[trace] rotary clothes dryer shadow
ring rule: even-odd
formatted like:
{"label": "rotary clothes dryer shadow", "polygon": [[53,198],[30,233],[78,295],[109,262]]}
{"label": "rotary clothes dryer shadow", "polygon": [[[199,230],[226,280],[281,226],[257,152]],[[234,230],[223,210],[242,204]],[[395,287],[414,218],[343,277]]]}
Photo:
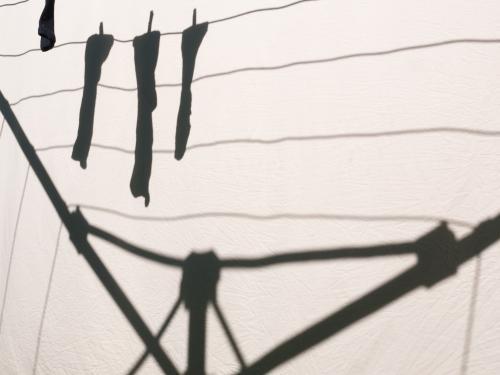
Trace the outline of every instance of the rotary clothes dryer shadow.
{"label": "rotary clothes dryer shadow", "polygon": [[[146,351],[135,364],[131,372],[135,372],[150,352],[165,374],[180,374],[179,370],[159,344],[159,339],[182,301],[189,313],[188,354],[187,375],[205,375],[206,333],[206,312],[209,304],[213,304],[241,367],[239,374],[264,374],[295,357],[419,287],[430,288],[456,273],[460,265],[476,257],[500,239],[500,215],[481,223],[462,239],[457,240],[445,223],[415,241],[359,248],[332,249],[303,251],[253,259],[220,259],[212,252],[200,254],[193,253],[185,260],[163,255],[131,244],[126,241],[88,223],[79,209],[70,213],[66,203],[62,198],[11,109],[10,105],[0,91],[0,109],[30,165],[43,187],[67,231],[75,248],[84,258],[144,343]],[[284,341],[252,363],[246,363],[217,302],[217,285],[223,268],[255,268],[297,262],[323,261],[344,258],[358,258],[395,255],[415,254],[417,263],[382,285],[321,320],[313,324]],[[133,254],[167,265],[183,269],[180,297],[157,335],[153,334],[88,241],[89,234],[110,242]]]}

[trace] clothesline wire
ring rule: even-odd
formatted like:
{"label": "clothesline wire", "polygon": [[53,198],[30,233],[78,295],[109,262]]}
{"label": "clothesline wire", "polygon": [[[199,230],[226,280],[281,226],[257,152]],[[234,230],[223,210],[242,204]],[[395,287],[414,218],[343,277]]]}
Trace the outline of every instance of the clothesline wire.
{"label": "clothesline wire", "polygon": [[478,254],[476,261],[476,265],[474,273],[472,282],[471,295],[469,305],[469,314],[468,314],[462,357],[461,371],[460,375],[466,375],[468,368],[470,355],[470,351],[472,346],[472,339],[473,331],[476,319],[478,297],[480,284],[481,272],[481,254]]}
{"label": "clothesline wire", "polygon": [[[403,52],[460,44],[500,44],[500,38],[485,39],[471,38],[466,38],[462,39],[456,39],[399,47],[385,50],[362,52],[337,56],[326,58],[296,61],[277,65],[250,67],[246,67],[234,69],[202,75],[194,78],[193,83],[218,77],[231,75],[248,72],[280,70],[299,66],[317,64],[329,63],[358,58],[383,56]],[[27,100],[37,99],[64,93],[76,92],[84,89],[82,86],[74,88],[61,89],[50,92],[25,96],[9,104],[15,106]],[[129,88],[113,85],[99,83],[98,86],[107,89],[128,92],[134,92],[138,89],[134,87]],[[165,83],[157,84],[156,88],[180,87],[183,83],[177,82]]]}
{"label": "clothesline wire", "polygon": [[45,295],[44,303],[41,316],[38,332],[37,338],[37,342],[35,351],[35,355],[32,374],[36,375],[38,367],[38,363],[41,345],[44,326],[49,303],[49,299],[52,287],[53,282],[56,263],[59,250],[60,241],[63,227],[63,223],[60,221],[56,242],[55,248],[53,256],[50,270],[48,283]]}
{"label": "clothesline wire", "polygon": [[15,252],[18,233],[19,225],[26,193],[31,166],[32,165],[28,164],[21,195],[17,212],[15,225],[14,228],[13,238],[11,243],[10,252],[6,275],[2,304],[0,312],[0,333],[2,328],[4,313],[7,299],[9,288],[10,277],[12,268],[13,260]]}
{"label": "clothesline wire", "polygon": [[0,8],[7,7],[15,6],[20,5],[24,3],[30,2],[32,0],[23,0],[13,3],[8,3],[0,4]]}
{"label": "clothesline wire", "polygon": [[78,203],[70,203],[67,208],[74,208],[78,207],[83,210],[99,212],[105,213],[133,220],[144,221],[157,221],[170,222],[183,221],[197,219],[222,218],[231,218],[247,220],[276,221],[274,220],[326,220],[349,221],[359,221],[378,222],[393,221],[433,222],[433,223],[446,221],[451,225],[469,229],[474,228],[474,224],[464,221],[456,219],[437,216],[417,215],[364,215],[344,214],[314,213],[289,213],[267,214],[256,214],[237,212],[224,211],[202,212],[187,214],[164,216],[144,216],[131,214],[110,208]]}
{"label": "clothesline wire", "polygon": [[[219,19],[209,22],[212,23],[222,22],[246,15],[258,12],[264,10],[253,10],[255,11],[250,11],[237,15]],[[286,5],[279,7],[264,9],[265,10],[272,10],[283,9],[299,3],[311,1],[318,1],[316,0],[302,0],[291,4]],[[27,2],[30,0],[24,0],[16,3],[4,4],[0,5],[0,7],[12,6]],[[182,34],[182,32],[167,32],[160,35],[177,35]],[[43,317],[45,314],[45,308],[44,310],[38,338],[40,342],[41,335],[41,331],[43,324]],[[115,41],[124,43],[128,43],[133,41],[133,39],[129,40],[123,40],[115,39]],[[3,130],[4,123],[5,119],[3,119],[2,124],[0,130],[0,137],[1,137]],[[60,232],[62,228],[62,224],[61,223],[58,236],[57,243],[59,243]],[[3,309],[5,306],[5,302],[6,292],[5,290],[4,301],[2,308],[2,316],[3,314]],[[46,299],[48,298],[48,294],[50,290],[50,284],[48,289]],[[53,266],[50,277],[50,281],[52,280]],[[36,359],[35,362],[35,366],[34,371],[36,371]],[[480,264],[480,258],[478,258],[478,264]],[[21,204],[22,206],[23,197],[21,199]],[[458,225],[463,225],[463,223],[460,224],[454,223]],[[473,309],[472,302],[471,304],[471,309]],[[466,226],[471,224],[465,223]],[[16,224],[16,232],[17,230],[17,222]],[[1,316],[0,318],[0,326],[1,324]],[[54,264],[55,262],[55,255],[54,257]],[[469,322],[470,326],[473,324]],[[56,246],[56,253],[57,251],[57,245]],[[25,188],[26,186],[26,180],[25,182]],[[24,198],[24,190],[23,192],[23,196]],[[475,302],[474,296],[473,298],[474,302]],[[471,315],[473,316],[473,312]],[[29,167],[28,172],[29,174]],[[37,355],[38,357],[38,350]]]}
{"label": "clothesline wire", "polygon": [[5,118],[2,118],[2,121],[0,129],[0,139],[1,139],[3,132],[4,125],[5,121]]}
{"label": "clothesline wire", "polygon": [[[194,144],[187,146],[187,150],[191,150],[211,148],[221,146],[242,145],[252,145],[252,144],[265,146],[281,144],[291,142],[322,141],[326,141],[348,139],[361,139],[391,137],[448,133],[450,134],[483,137],[500,137],[500,131],[481,129],[458,128],[448,127],[438,127],[434,128],[421,128],[394,130],[375,132],[341,133],[328,134],[304,136],[289,136],[271,139],[244,138],[219,140]],[[132,155],[136,152],[134,149],[128,149],[118,146],[96,143],[92,143],[91,147],[97,149],[122,153]],[[59,144],[40,147],[36,147],[36,152],[46,152],[73,148],[72,144]],[[157,148],[152,150],[153,154],[164,155],[169,155],[174,154],[175,149],[167,149]]]}
{"label": "clothesline wire", "polygon": [[[293,6],[308,2],[314,2],[322,0],[299,0],[294,2],[278,6],[262,8],[247,11],[230,16],[213,20],[207,23],[212,24],[220,23],[232,20],[237,18],[256,13],[273,11],[285,9]],[[0,54],[0,57],[20,57],[32,52],[36,52],[41,50],[38,48],[33,48],[22,52],[11,54]],[[60,44],[54,46],[53,49],[71,45],[75,45],[86,44],[86,41],[72,41]],[[165,32],[161,33],[161,36],[176,35],[182,35],[182,31],[172,31],[170,32]],[[119,43],[129,43],[133,42],[133,38],[131,39],[124,39],[114,38],[115,41]]]}

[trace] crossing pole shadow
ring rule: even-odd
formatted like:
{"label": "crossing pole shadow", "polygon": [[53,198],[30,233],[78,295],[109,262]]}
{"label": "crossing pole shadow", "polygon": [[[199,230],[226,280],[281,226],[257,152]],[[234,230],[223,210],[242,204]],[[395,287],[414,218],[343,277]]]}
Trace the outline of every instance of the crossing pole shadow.
{"label": "crossing pole shadow", "polygon": [[[205,375],[207,307],[212,304],[241,368],[238,374],[251,375],[265,374],[277,367],[379,310],[419,287],[431,288],[440,282],[455,275],[460,266],[477,256],[500,239],[500,215],[479,224],[466,236],[458,240],[445,222],[416,240],[404,243],[386,244],[364,247],[311,250],[287,253],[258,258],[237,258],[219,259],[213,251],[202,253],[193,253],[184,260],[139,247],[87,222],[79,208],[71,213],[45,169],[2,93],[0,91],[0,109],[29,163],[70,235],[70,239],[78,253],[82,255],[144,343],[145,351],[129,372],[135,374],[150,353],[166,374],[176,374],[180,373],[160,345],[159,340],[181,304],[184,303],[189,315],[187,375]],[[222,271],[227,268],[236,269],[258,268],[290,263],[303,263],[350,258],[364,258],[396,255],[415,254],[417,263],[390,280],[321,320],[309,326],[278,345],[252,363],[247,364],[217,300],[217,287]],[[89,234],[109,242],[126,251],[143,258],[182,270],[182,279],[179,297],[156,336],[152,333],[88,241]]]}
{"label": "crossing pole shadow", "polygon": [[141,339],[151,353],[162,370],[167,374],[177,375],[179,372],[171,360],[157,342],[146,324],[121,288],[88,241],[88,230],[89,226],[79,209],[70,212],[66,203],[58,191],[49,175],[23,130],[12,110],[8,102],[0,90],[0,110],[13,133],[20,147],[50,200],[68,233],[71,241],[78,253],[82,255]]}
{"label": "crossing pole shadow", "polygon": [[[469,234],[458,241],[445,222],[414,241],[363,247],[316,250],[285,253],[261,258],[237,258],[219,259],[213,251],[202,253],[193,253],[183,260],[164,255],[154,251],[140,248],[99,228],[90,226],[89,233],[109,242],[135,255],[169,266],[182,267],[183,274],[179,299],[184,302],[189,315],[187,375],[205,374],[206,338],[206,320],[207,308],[210,304],[215,307],[217,317],[223,326],[225,334],[240,365],[240,374],[264,374],[338,333],[349,326],[374,313],[419,287],[431,288],[440,282],[456,274],[460,265],[477,256],[494,243],[500,239],[500,215],[494,218],[481,223]],[[417,260],[416,264],[384,284],[286,340],[252,363],[247,364],[217,301],[216,287],[223,269],[248,269],[266,267],[291,263],[304,263],[345,259],[362,259],[376,257],[405,255],[414,254]],[[144,362],[144,354],[129,373],[135,373],[138,368],[137,364]],[[162,328],[157,336],[158,341],[166,329]],[[172,320],[169,314],[167,321]]]}

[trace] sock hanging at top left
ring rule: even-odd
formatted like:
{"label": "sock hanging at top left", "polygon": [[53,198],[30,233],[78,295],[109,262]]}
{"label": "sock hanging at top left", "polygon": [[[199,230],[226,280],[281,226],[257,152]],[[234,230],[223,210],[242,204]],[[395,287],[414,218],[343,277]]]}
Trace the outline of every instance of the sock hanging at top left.
{"label": "sock hanging at top left", "polygon": [[39,34],[41,38],[40,43],[40,49],[43,51],[47,51],[53,48],[55,44],[56,40],[54,29],[54,6],[55,0],[45,0],[45,6],[42,12],[39,22],[38,34]]}

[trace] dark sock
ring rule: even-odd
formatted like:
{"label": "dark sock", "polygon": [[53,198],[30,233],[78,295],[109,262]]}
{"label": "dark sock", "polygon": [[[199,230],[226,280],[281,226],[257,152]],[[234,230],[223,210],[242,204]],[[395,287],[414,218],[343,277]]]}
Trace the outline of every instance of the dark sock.
{"label": "dark sock", "polygon": [[181,46],[183,61],[182,86],[180,104],[178,113],[177,122],[175,148],[175,159],[180,160],[184,155],[186,149],[191,127],[190,120],[192,99],[191,88],[197,52],[208,29],[208,23],[194,25],[183,31],[182,42]]}
{"label": "dark sock", "polygon": [[152,113],[157,104],[155,77],[154,75],[158,57],[160,35],[160,31],[153,31],[134,38],[133,44],[134,48],[134,57],[137,83],[138,107],[136,134],[135,161],[132,175],[130,183],[130,187],[133,197],[141,196],[145,197],[145,205],[148,206],[150,198],[149,191],[149,182],[151,174],[152,162],[153,129],[152,118]]}
{"label": "dark sock", "polygon": [[88,38],[85,51],[85,80],[80,111],[78,133],[73,149],[72,158],[80,162],[81,167],[85,170],[87,163],[87,159],[91,145],[93,129],[95,107],[97,90],[97,86],[100,79],[102,66],[108,56],[114,41],[113,36],[108,34],[94,34]]}
{"label": "dark sock", "polygon": [[45,0],[45,6],[40,17],[39,22],[38,34],[39,34],[41,38],[40,43],[40,47],[42,51],[47,51],[53,48],[55,44],[56,40],[54,29],[54,6],[55,0]]}

